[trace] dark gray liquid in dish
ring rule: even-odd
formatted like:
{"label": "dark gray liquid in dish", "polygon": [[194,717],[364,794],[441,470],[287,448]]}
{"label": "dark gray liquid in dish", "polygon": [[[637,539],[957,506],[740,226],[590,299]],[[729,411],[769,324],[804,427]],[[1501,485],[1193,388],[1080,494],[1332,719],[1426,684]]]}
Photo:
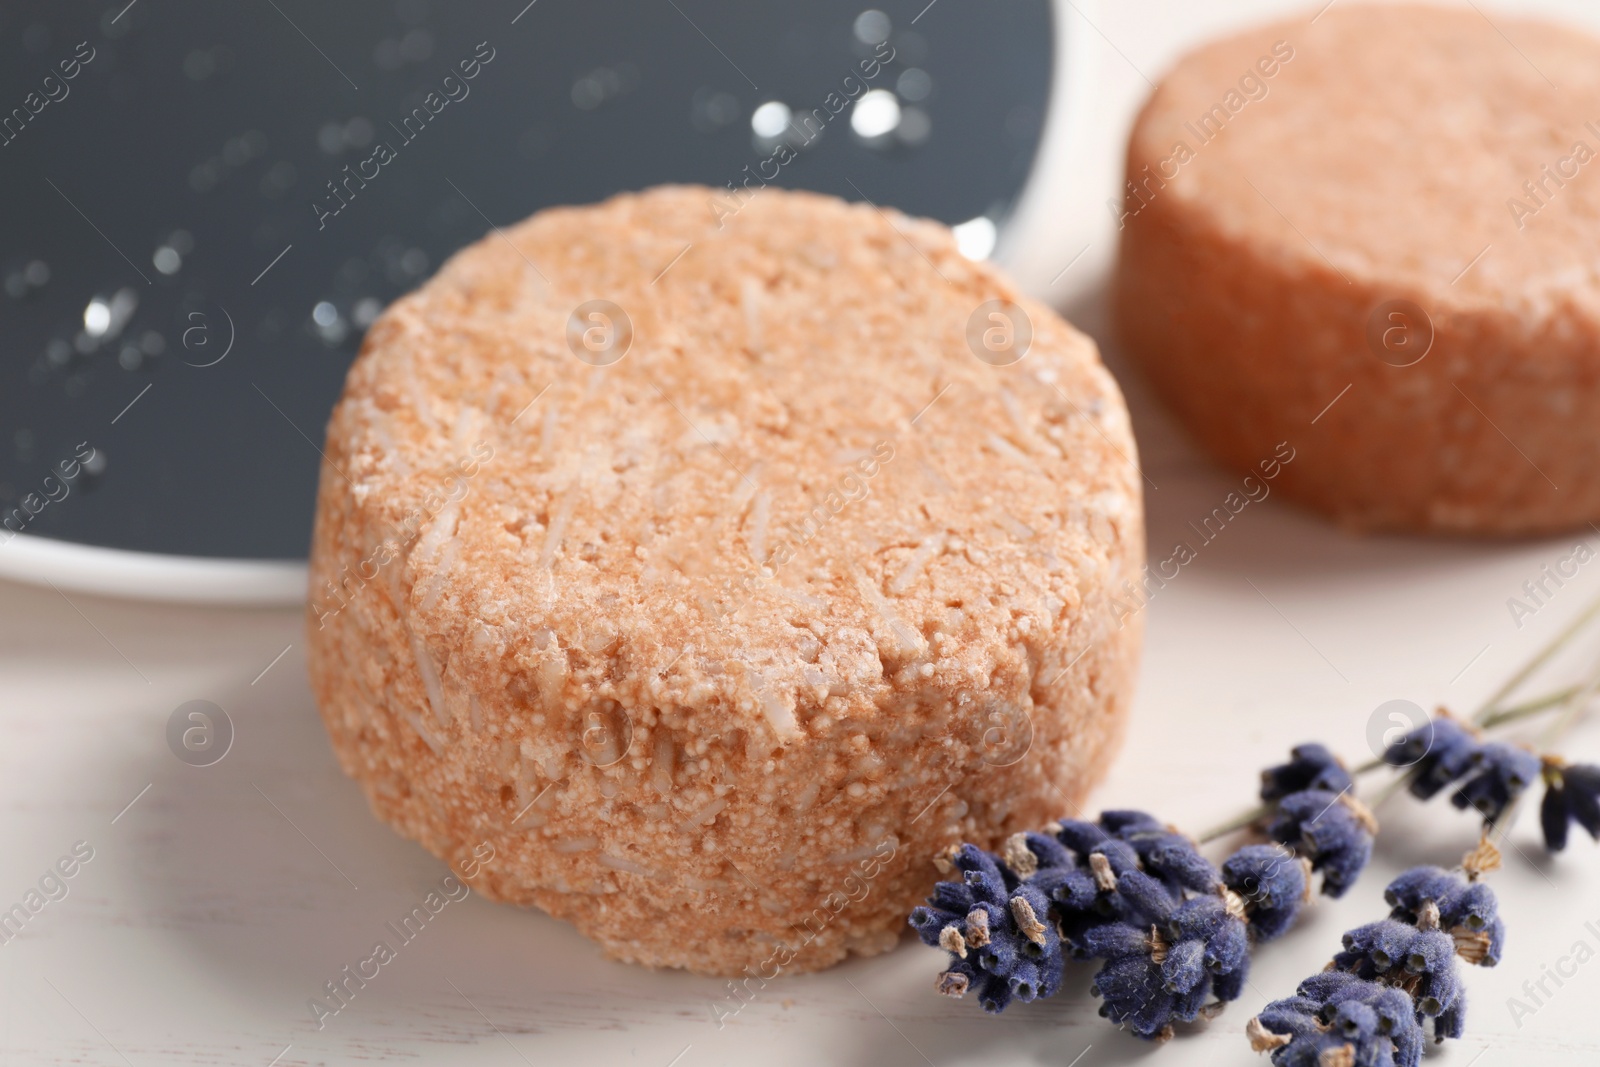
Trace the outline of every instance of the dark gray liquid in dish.
{"label": "dark gray liquid in dish", "polygon": [[218,557],[301,559],[307,548],[324,424],[365,328],[387,302],[421,283],[456,248],[548,205],[585,202],[661,182],[804,187],[956,223],[983,218],[1000,223],[1024,185],[1044,120],[1052,63],[1050,8],[1043,0],[969,3],[743,3],[540,0],[536,4],[409,0],[227,4],[171,0],[86,12],[39,0],[0,7],[0,186],[7,211],[0,244],[0,552],[12,531],[113,548]]}

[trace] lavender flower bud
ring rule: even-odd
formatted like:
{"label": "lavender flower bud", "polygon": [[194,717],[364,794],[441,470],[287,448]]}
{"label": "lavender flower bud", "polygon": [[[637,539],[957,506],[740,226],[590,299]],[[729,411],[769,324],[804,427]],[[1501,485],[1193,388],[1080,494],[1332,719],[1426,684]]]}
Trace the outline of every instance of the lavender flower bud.
{"label": "lavender flower bud", "polygon": [[1465,989],[1460,989],[1457,994],[1454,1003],[1434,1018],[1433,1028],[1436,1040],[1457,1039],[1461,1037],[1464,1031],[1466,1000]]}
{"label": "lavender flower bud", "polygon": [[1231,919],[1222,924],[1211,938],[1205,944],[1204,961],[1206,968],[1214,974],[1228,974],[1242,967],[1248,967],[1249,946],[1244,923],[1236,919]]}
{"label": "lavender flower bud", "polygon": [[1151,940],[1148,927],[1140,927],[1122,922],[1106,922],[1090,928],[1083,933],[1081,941],[1089,956],[1110,961],[1118,960],[1132,956],[1149,957],[1151,950]]}
{"label": "lavender flower bud", "polygon": [[965,871],[964,880],[975,900],[975,906],[986,904],[998,907],[1007,899],[1004,880],[996,876],[990,876],[981,871]]}
{"label": "lavender flower bud", "polygon": [[1318,854],[1317,864],[1323,875],[1321,890],[1324,894],[1336,898],[1341,896],[1356,883],[1370,860],[1373,848],[1373,838],[1369,835],[1352,838],[1346,847]]}
{"label": "lavender flower bud", "polygon": [[953,922],[953,918],[946,918],[946,914],[928,907],[918,906],[913,909],[908,921],[924,944],[930,947],[940,947],[940,938],[943,927]]}
{"label": "lavender flower bud", "polygon": [[1389,971],[1405,960],[1407,952],[1417,932],[1415,927],[1393,920],[1384,920],[1348,931],[1343,938],[1344,951],[1335,956],[1334,965],[1340,969],[1356,973],[1365,978],[1370,979]]}
{"label": "lavender flower bud", "polygon": [[1258,942],[1264,942],[1278,938],[1292,928],[1299,915],[1299,908],[1297,907],[1278,909],[1257,908],[1252,911],[1249,917],[1249,930]]}
{"label": "lavender flower bud", "polygon": [[1200,893],[1213,893],[1219,883],[1218,869],[1201,855],[1192,841],[1180,834],[1162,834],[1143,854],[1147,868],[1177,889]]}
{"label": "lavender flower bud", "polygon": [[1226,907],[1219,896],[1192,897],[1175,910],[1167,925],[1168,936],[1173,940],[1199,939],[1209,940],[1228,918]]}
{"label": "lavender flower bud", "polygon": [[[1021,836],[1027,850],[1033,854],[1037,870],[1058,869],[1071,869],[1075,867],[1073,856],[1054,836],[1038,832],[1029,832]],[[1009,864],[1015,868],[1016,864]]]}
{"label": "lavender flower bud", "polygon": [[1248,904],[1273,909],[1296,907],[1305,895],[1304,869],[1293,853],[1278,845],[1249,845],[1240,848],[1222,863],[1221,873],[1224,884]]}
{"label": "lavender flower bud", "polygon": [[985,946],[977,950],[976,959],[978,966],[988,973],[1001,977],[1008,977],[1015,969],[1021,958],[1016,945],[1013,940],[1006,938],[995,938]]}
{"label": "lavender flower bud", "polygon": [[1172,1013],[1174,999],[1171,995],[1164,993],[1144,1002],[1126,1017],[1129,1028],[1135,1035],[1148,1040],[1158,1040],[1170,1037]]}
{"label": "lavender flower bud", "polygon": [[1097,845],[1110,839],[1111,835],[1098,824],[1080,820],[1061,820],[1059,824],[1058,838],[1065,846],[1081,856],[1086,856]]}
{"label": "lavender flower bud", "polygon": [[1398,911],[1394,917],[1415,923],[1417,914],[1425,903],[1431,901],[1436,903],[1446,897],[1459,883],[1459,879],[1453,874],[1441,868],[1432,866],[1419,866],[1410,869],[1395,878],[1385,890],[1385,901]]}
{"label": "lavender flower bud", "polygon": [[964,880],[979,900],[988,900],[994,903],[1003,903],[1011,884],[1015,885],[1016,879],[1013,874],[1008,885],[1007,878],[1009,871],[1003,873],[997,857],[973,845],[963,843],[950,859],[953,866],[963,874]]}
{"label": "lavender flower bud", "polygon": [[1600,767],[1592,765],[1573,765],[1566,768],[1563,774],[1571,797],[1570,803],[1574,819],[1594,838],[1600,841]]}
{"label": "lavender flower bud", "polygon": [[987,975],[985,984],[978,995],[983,1010],[992,1014],[1000,1014],[1015,997],[1008,980],[994,975]]}
{"label": "lavender flower bud", "polygon": [[1026,941],[1023,954],[1030,958],[1041,958],[1047,949],[1058,942],[1059,938],[1054,925],[1050,920],[1050,900],[1038,889],[1025,882],[1017,887],[1008,904],[1009,917],[1013,927]]}
{"label": "lavender flower bud", "polygon": [[[1323,809],[1300,825],[1301,838],[1311,851],[1319,856],[1344,851],[1371,834],[1334,798]],[[1301,796],[1322,798],[1331,794],[1309,793]]]}
{"label": "lavender flower bud", "polygon": [[1114,1022],[1121,1023],[1128,1020],[1140,1006],[1159,998],[1170,1004],[1170,996],[1163,994],[1157,981],[1152,980],[1153,970],[1147,955],[1131,955],[1107,961],[1097,974],[1090,992],[1103,1000],[1102,1013]]}
{"label": "lavender flower bud", "polygon": [[1211,985],[1212,996],[1218,1003],[1230,1003],[1237,1000],[1242,996],[1248,977],[1248,966],[1240,966],[1227,973],[1213,975]]}
{"label": "lavender flower bud", "polygon": [[1031,879],[1035,887],[1046,894],[1062,912],[1083,912],[1092,908],[1099,890],[1092,875],[1088,871],[1078,868],[1064,871],[1056,868],[1042,870]]}
{"label": "lavender flower bud", "polygon": [[1508,805],[1524,791],[1538,777],[1540,766],[1539,757],[1523,749],[1497,742],[1483,746],[1479,751],[1475,765],[1479,770],[1451,796],[1452,804],[1459,809],[1474,808],[1482,815],[1486,826],[1492,826]]}
{"label": "lavender flower bud", "polygon": [[1479,747],[1475,737],[1457,721],[1441,715],[1409,733],[1384,753],[1384,760],[1392,766],[1412,766],[1414,776],[1409,790],[1420,799],[1428,799],[1464,775],[1471,769]]}
{"label": "lavender flower bud", "polygon": [[1117,839],[1107,839],[1094,846],[1089,853],[1090,858],[1096,855],[1103,855],[1109,863],[1111,872],[1120,878],[1123,874],[1139,870],[1139,858],[1137,852],[1127,842]]}
{"label": "lavender flower bud", "polygon": [[1302,1036],[1320,1032],[1323,1027],[1315,1015],[1320,1005],[1317,1001],[1302,997],[1295,997],[1272,1002],[1257,1016],[1264,1028],[1271,1033],[1295,1036]]}
{"label": "lavender flower bud", "polygon": [[1412,1000],[1399,988],[1385,985],[1378,994],[1368,996],[1365,1002],[1373,1007],[1379,1018],[1379,1033],[1397,1037],[1397,1056],[1400,1049],[1399,1035],[1411,1033],[1417,1036],[1417,1054],[1421,1052],[1420,1031],[1417,1027],[1416,1011]]}
{"label": "lavender flower bud", "polygon": [[1189,992],[1207,976],[1203,958],[1207,946],[1197,939],[1177,942],[1168,949],[1165,960],[1160,965],[1165,992],[1180,994]]}
{"label": "lavender flower bud", "polygon": [[1331,1031],[1347,1041],[1360,1046],[1373,1042],[1378,1036],[1379,1019],[1375,1010],[1366,1004],[1352,999],[1338,1005],[1333,1014],[1330,1024]]}
{"label": "lavender flower bud", "polygon": [[972,945],[980,947],[988,941],[996,931],[1002,930],[1008,918],[1008,913],[1005,907],[985,901],[978,901],[964,918],[964,930]]}
{"label": "lavender flower bud", "polygon": [[1406,970],[1414,974],[1436,975],[1454,969],[1455,945],[1449,935],[1437,930],[1415,930],[1400,959]]}
{"label": "lavender flower bud", "polygon": [[1452,962],[1445,970],[1430,974],[1418,993],[1415,1003],[1422,1014],[1430,1016],[1437,1016],[1455,1006],[1461,995],[1463,987],[1459,975]]}
{"label": "lavender flower bud", "polygon": [[1242,847],[1223,863],[1221,873],[1223,883],[1244,901],[1250,931],[1258,941],[1267,941],[1279,936],[1290,928],[1298,914],[1307,893],[1305,870],[1301,861],[1281,845],[1251,845]]}
{"label": "lavender flower bud", "polygon": [[1558,777],[1547,786],[1540,808],[1540,822],[1547,850],[1553,852],[1564,851],[1568,840],[1568,831],[1572,816],[1566,790]]}
{"label": "lavender flower bud", "polygon": [[1116,890],[1132,914],[1147,924],[1165,925],[1172,915],[1174,907],[1173,897],[1162,883],[1142,871],[1135,869],[1118,876]]}
{"label": "lavender flower bud", "polygon": [[1135,810],[1108,810],[1101,813],[1099,824],[1109,834],[1120,837],[1126,837],[1129,833],[1154,830],[1167,830],[1166,826],[1150,814]]}
{"label": "lavender flower bud", "polygon": [[1007,978],[1008,983],[1014,999],[1026,1003],[1034,1000],[1041,996],[1040,990],[1045,980],[1039,963],[1034,961],[1022,961]]}
{"label": "lavender flower bud", "polygon": [[1441,925],[1446,931],[1461,926],[1472,932],[1484,931],[1497,917],[1497,899],[1491,887],[1485,883],[1458,881],[1457,885],[1437,901],[1441,918]]}
{"label": "lavender flower bud", "polygon": [[1054,996],[1061,988],[1064,976],[1065,963],[1063,942],[1058,941],[1045,957],[1037,961],[1032,961],[1038,972],[1036,997],[1041,999]]}
{"label": "lavender flower bud", "polygon": [[1288,763],[1268,768],[1262,772],[1260,796],[1264,802],[1272,802],[1293,793],[1311,789],[1340,793],[1353,786],[1352,779],[1340,761],[1323,745],[1316,743],[1305,743],[1291,749],[1291,758]]}
{"label": "lavender flower bud", "polygon": [[1175,993],[1171,1011],[1173,1019],[1189,1022],[1199,1017],[1206,1003],[1214,994],[1214,982],[1207,982],[1202,970],[1201,979],[1187,991]]}
{"label": "lavender flower bud", "polygon": [[1322,892],[1336,898],[1355,883],[1371,856],[1375,822],[1365,808],[1347,795],[1310,790],[1285,796],[1267,827],[1267,833],[1280,843],[1300,849],[1311,858],[1314,868],[1323,872]]}
{"label": "lavender flower bud", "polygon": [[1570,824],[1575,821],[1595,839],[1600,841],[1600,768],[1592,765],[1564,765],[1552,760],[1543,768],[1547,787],[1541,806],[1541,824],[1549,851],[1561,851],[1566,846]]}
{"label": "lavender flower bud", "polygon": [[945,881],[936,884],[933,895],[929,902],[931,906],[963,916],[970,910],[975,902],[971,890],[964,881]]}

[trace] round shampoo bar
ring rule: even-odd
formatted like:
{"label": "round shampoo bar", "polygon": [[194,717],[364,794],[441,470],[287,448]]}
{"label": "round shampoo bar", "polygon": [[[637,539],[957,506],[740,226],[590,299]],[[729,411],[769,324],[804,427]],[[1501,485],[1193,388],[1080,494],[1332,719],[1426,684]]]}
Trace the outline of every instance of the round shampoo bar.
{"label": "round shampoo bar", "polygon": [[1180,61],[1148,100],[1131,137],[1114,301],[1120,340],[1173,411],[1205,447],[1231,466],[1253,469],[1285,442],[1294,450],[1277,483],[1287,494],[1353,528],[1500,535],[1555,532],[1600,520],[1600,93],[1600,42],[1572,30],[1474,9],[1344,3],[1204,47]]}
{"label": "round shampoo bar", "polygon": [[464,250],[372,326],[328,427],[313,543],[308,628],[313,689],[342,767],[360,782],[378,816],[440,857],[485,897],[544,908],[625,960],[724,975],[806,970],[890,948],[938,874],[934,858],[958,840],[989,846],[1075,809],[1110,759],[1131,698],[1141,621],[1128,602],[1144,562],[1140,482],[1126,409],[1091,342],[984,264],[963,259],[946,227],[816,195],[768,190],[739,201],[725,191],[676,187],[541,213]]}

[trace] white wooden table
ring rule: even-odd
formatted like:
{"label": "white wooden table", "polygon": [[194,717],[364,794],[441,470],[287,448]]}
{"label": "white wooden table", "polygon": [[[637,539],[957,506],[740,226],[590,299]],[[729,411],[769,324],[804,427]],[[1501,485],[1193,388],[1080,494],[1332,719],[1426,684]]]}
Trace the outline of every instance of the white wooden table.
{"label": "white wooden table", "polygon": [[[512,1063],[860,1065],[1112,1064],[1158,1055],[1165,1065],[1253,1062],[1241,1033],[1251,1013],[1324,963],[1345,928],[1380,917],[1385,879],[1413,861],[1453,863],[1474,838],[1471,820],[1443,804],[1392,803],[1372,872],[1342,902],[1320,901],[1296,932],[1258,952],[1246,997],[1215,1022],[1155,1052],[1098,1019],[1082,965],[1055,1001],[1013,1008],[1000,1020],[932,993],[940,955],[908,941],[896,952],[815,975],[782,977],[720,1029],[708,1005],[725,994],[722,982],[613,964],[562,923],[472,898],[450,904],[320,1031],[306,1003],[437,885],[444,868],[373,820],[356,786],[339,774],[309,696],[299,613],[165,608],[0,584],[0,910],[19,902],[80,841],[94,853],[0,953],[0,1064]],[[1600,590],[1600,564],[1586,569],[1519,630],[1505,605],[1524,581],[1573,547],[1572,538],[1509,545],[1350,538],[1273,498],[1250,507],[1149,605],[1146,650],[1133,730],[1097,804],[1147,807],[1194,830],[1230,814],[1252,798],[1257,771],[1299,740],[1317,738],[1362,759],[1369,713],[1392,697],[1469,707]],[[1532,819],[1524,817],[1507,870],[1495,876],[1511,931],[1502,966],[1469,974],[1469,1036],[1429,1062],[1490,1067],[1592,1062],[1600,1049],[1600,962],[1587,962],[1520,1028],[1506,1001],[1582,942],[1600,950],[1600,850],[1580,836],[1559,860],[1543,861]],[[1151,548],[1165,549],[1230,491],[1235,478],[1204,463],[1125,373],[1147,471]],[[1177,45],[1163,28],[1182,9],[1165,0],[1100,13],[1099,28],[1137,66],[1156,74]],[[164,736],[172,710],[196,698],[226,709],[237,735],[222,761],[200,769],[175,759]],[[1081,325],[1096,331],[1106,247],[1086,257],[1062,293]],[[1143,84],[1129,73],[1106,80],[1112,129],[1123,123]],[[1212,27],[1279,6],[1261,1],[1187,17]],[[1574,749],[1600,759],[1600,727],[1585,725],[1572,736]]]}

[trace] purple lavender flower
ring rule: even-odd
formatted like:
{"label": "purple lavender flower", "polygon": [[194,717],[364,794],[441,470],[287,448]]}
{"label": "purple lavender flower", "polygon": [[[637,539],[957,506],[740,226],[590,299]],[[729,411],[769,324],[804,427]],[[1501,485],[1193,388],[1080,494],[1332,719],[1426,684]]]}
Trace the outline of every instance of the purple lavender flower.
{"label": "purple lavender flower", "polygon": [[1037,854],[1026,848],[1028,834],[1018,846],[1032,858],[1031,869],[1022,874],[996,856],[965,843],[945,857],[950,866],[962,873],[962,882],[939,882],[927,906],[914,909],[909,920],[925,944],[945,949],[950,955],[949,968],[939,976],[938,989],[947,995],[960,996],[972,990],[985,1010],[999,1013],[1014,999],[1024,1002],[1053,995],[1060,987],[1064,962],[1061,938],[1050,916],[1050,898],[1027,879],[1039,871]]}
{"label": "purple lavender flower", "polygon": [[1309,897],[1309,862],[1298,857],[1282,845],[1249,845],[1239,849],[1222,864],[1221,873],[1224,884],[1244,901],[1248,918],[1249,933],[1258,941],[1272,940],[1287,931]]}
{"label": "purple lavender flower", "polygon": [[1510,803],[1521,795],[1540,775],[1540,759],[1531,752],[1516,746],[1495,742],[1481,746],[1473,762],[1474,773],[1450,798],[1458,809],[1474,808],[1483,816],[1486,827],[1494,824]]}
{"label": "purple lavender flower", "polygon": [[1353,782],[1342,762],[1320,743],[1305,743],[1292,748],[1290,762],[1263,770],[1261,777],[1260,799],[1269,803],[1295,793],[1311,789],[1340,793],[1352,787]]}
{"label": "purple lavender flower", "polygon": [[1350,930],[1329,969],[1302,982],[1293,997],[1273,1002],[1246,1026],[1253,1049],[1271,1052],[1274,1067],[1325,1067],[1330,1063],[1369,1067],[1392,1063],[1400,1067],[1420,1066],[1424,1034],[1430,1024],[1436,1041],[1462,1036],[1467,998],[1455,961],[1458,955],[1472,963],[1489,962],[1483,950],[1489,941],[1488,931],[1499,923],[1494,895],[1483,883],[1433,867],[1418,867],[1401,874],[1384,893],[1393,910],[1391,918]]}
{"label": "purple lavender flower", "polygon": [[1392,766],[1413,768],[1410,790],[1418,798],[1426,800],[1466,775],[1472,768],[1480,747],[1475,735],[1458,721],[1446,715],[1440,715],[1408,733],[1385,751],[1383,759]]}
{"label": "purple lavender flower", "polygon": [[1248,1024],[1246,1032],[1255,1051],[1270,1051],[1274,1067],[1320,1067],[1324,1064],[1342,1062],[1365,1067],[1391,1063],[1399,1067],[1419,1067],[1425,1037],[1409,997],[1397,987],[1330,970],[1302,982],[1295,996],[1272,1002]]}
{"label": "purple lavender flower", "polygon": [[1101,1015],[1150,1040],[1170,1037],[1174,1021],[1192,1021],[1207,1012],[1207,1002],[1214,997],[1219,1004],[1239,997],[1249,963],[1244,901],[1222,888],[1213,868],[1215,894],[1193,896],[1174,907],[1158,880],[1138,870],[1116,876],[1117,890],[1131,906],[1128,920],[1105,923],[1087,929],[1082,940],[1086,955],[1106,960],[1090,991],[1102,1000]]}
{"label": "purple lavender flower", "polygon": [[1097,975],[1090,992],[1103,1000],[1098,1014],[1119,1025],[1126,1025],[1136,1036],[1149,1040],[1160,1040],[1171,1036],[1171,1020],[1175,1003],[1174,996],[1164,990],[1159,968],[1152,965],[1148,956],[1137,954],[1108,961]]}
{"label": "purple lavender flower", "polygon": [[[1143,811],[1109,811],[1095,824],[1070,819],[1061,823],[1060,841],[1080,855],[1097,888],[1092,901],[1056,899],[1064,938],[1074,956],[1104,960],[1091,990],[1102,999],[1101,1014],[1146,1039],[1163,1039],[1171,1034],[1172,1022],[1197,1019],[1222,981],[1222,993],[1227,995],[1231,974],[1242,975],[1247,963],[1241,902],[1233,916],[1227,916],[1219,871],[1199,853],[1193,842]],[[1213,905],[1217,919],[1199,930],[1185,922],[1200,903]]]}
{"label": "purple lavender flower", "polygon": [[1385,899],[1392,906],[1391,918],[1414,926],[1429,923],[1427,916],[1429,906],[1437,910],[1437,924],[1454,939],[1457,954],[1471,964],[1495,967],[1502,955],[1505,935],[1504,924],[1498,913],[1496,896],[1488,885],[1436,867],[1423,866],[1410,869],[1393,880],[1385,891]]}
{"label": "purple lavender flower", "polygon": [[1541,823],[1547,847],[1551,851],[1562,851],[1566,846],[1570,824],[1575,821],[1596,840],[1600,840],[1600,767],[1585,764],[1571,765],[1547,757],[1542,768],[1547,787],[1541,806]]}
{"label": "purple lavender flower", "polygon": [[1395,878],[1386,888],[1384,893],[1385,901],[1396,911],[1394,916],[1414,925],[1418,913],[1426,902],[1440,900],[1456,886],[1458,879],[1450,872],[1436,866],[1419,866],[1410,869]]}
{"label": "purple lavender flower", "polygon": [[1418,931],[1415,925],[1392,919],[1370,924],[1348,931],[1343,938],[1344,950],[1334,957],[1333,966],[1339,970],[1355,974],[1360,978],[1371,980],[1389,972],[1406,958],[1407,952]]}
{"label": "purple lavender flower", "polygon": [[1307,790],[1284,797],[1266,826],[1267,836],[1308,856],[1314,869],[1323,873],[1322,893],[1334,897],[1342,895],[1358,878],[1370,858],[1377,824],[1371,812],[1348,792],[1336,794],[1322,790]]}
{"label": "purple lavender flower", "polygon": [[1126,837],[1130,834],[1142,831],[1171,829],[1150,813],[1131,809],[1113,809],[1101,812],[1098,823],[1108,834],[1120,837]]}
{"label": "purple lavender flower", "polygon": [[1212,893],[1218,889],[1218,869],[1200,854],[1194,842],[1185,836],[1165,828],[1132,830],[1124,833],[1123,838],[1133,847],[1145,869],[1162,881],[1171,893],[1181,896],[1183,890],[1198,893]]}
{"label": "purple lavender flower", "polygon": [[1264,845],[1241,851],[1230,866],[1236,880],[1255,876],[1257,899],[1247,901],[1225,884],[1221,872],[1201,855],[1193,842],[1144,812],[1110,810],[1095,823],[1065,819],[1055,837],[1039,833],[1013,834],[997,856],[967,844],[951,850],[942,859],[962,880],[938,883],[927,905],[914,910],[909,921],[926,944],[947,950],[950,960],[938,983],[939,991],[956,997],[974,991],[986,1011],[1000,1012],[1012,1001],[1051,996],[1060,988],[1065,956],[1103,961],[1092,989],[1103,1001],[1100,1013],[1147,1039],[1170,1037],[1173,1022],[1190,1021],[1241,994],[1248,969],[1250,937],[1280,933],[1304,891],[1304,866]]}
{"label": "purple lavender flower", "polygon": [[1134,871],[1117,879],[1124,899],[1141,901],[1128,921],[1103,924],[1087,931],[1083,939],[1086,954],[1106,960],[1093,989],[1104,1001],[1100,1013],[1145,1037],[1165,1036],[1173,1021],[1189,1021],[1239,997],[1247,980],[1250,942],[1278,936],[1289,926],[1308,893],[1307,863],[1277,846],[1253,845],[1238,850],[1211,879],[1211,891],[1198,891],[1172,909],[1156,892],[1151,880]]}
{"label": "purple lavender flower", "polygon": [[1363,979],[1406,985],[1412,992],[1419,1018],[1437,1016],[1454,1006],[1461,988],[1454,964],[1456,946],[1453,938],[1436,927],[1424,929],[1393,920],[1387,920],[1352,930],[1344,936],[1345,950],[1334,956],[1333,967]]}

